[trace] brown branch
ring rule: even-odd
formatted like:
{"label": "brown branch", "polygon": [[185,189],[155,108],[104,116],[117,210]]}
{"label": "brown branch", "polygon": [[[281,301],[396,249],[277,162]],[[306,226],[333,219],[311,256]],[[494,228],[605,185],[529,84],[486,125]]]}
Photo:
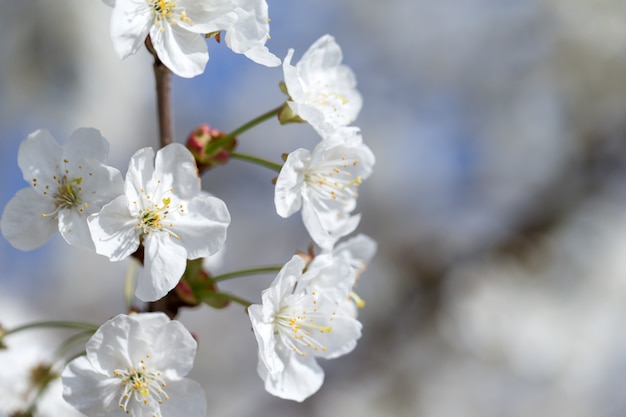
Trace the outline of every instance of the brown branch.
{"label": "brown branch", "polygon": [[171,98],[171,78],[172,74],[169,68],[162,63],[154,50],[149,35],[146,40],[146,46],[154,57],[154,62],[153,66],[154,70],[156,85],[157,106],[159,129],[159,142],[161,148],[173,142],[173,122]]}

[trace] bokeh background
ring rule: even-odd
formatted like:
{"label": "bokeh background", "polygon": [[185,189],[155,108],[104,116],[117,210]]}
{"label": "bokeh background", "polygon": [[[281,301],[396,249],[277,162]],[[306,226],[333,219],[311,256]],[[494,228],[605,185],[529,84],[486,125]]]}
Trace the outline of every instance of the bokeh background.
{"label": "bokeh background", "polygon": [[[344,62],[355,70],[365,105],[356,123],[377,159],[374,175],[362,185],[358,208],[364,217],[358,230],[378,240],[378,252],[357,287],[368,305],[359,313],[365,329],[359,344],[351,355],[322,363],[327,375],[323,389],[301,405],[267,395],[256,373],[256,345],[246,314],[236,305],[220,311],[203,308],[186,311],[179,317],[199,338],[199,352],[192,377],[206,387],[210,416],[408,416],[412,417],[587,416],[624,416],[626,409],[626,212],[626,6],[622,0],[346,0],[339,2],[269,0],[272,38],[267,46],[281,58],[293,47],[297,60],[320,35],[332,33],[344,50]],[[130,156],[141,146],[156,146],[156,123],[151,58],[145,50],[122,62],[114,54],[108,31],[110,10],[99,1],[0,0],[0,207],[25,185],[16,162],[18,145],[33,129],[48,128],[61,143],[78,127],[97,127],[111,141],[110,163],[125,172]],[[123,285],[129,263],[114,263],[79,248],[68,247],[58,236],[37,251],[22,253],[0,238],[0,322],[8,328],[35,319],[78,319],[100,323],[124,310]],[[310,243],[298,215],[284,221],[274,213],[272,172],[237,160],[203,175],[203,187],[226,201],[233,217],[224,258],[216,273],[257,265],[283,263]],[[200,122],[228,131],[279,104],[285,98],[276,86],[282,78],[281,68],[264,68],[211,41],[208,71],[193,80],[174,78],[175,128],[179,142]],[[10,350],[0,353],[0,415],[18,404],[29,364],[45,358],[58,342],[54,331],[7,338]],[[278,161],[281,153],[315,145],[318,138],[308,125],[284,126],[272,120],[240,137],[240,151]],[[272,276],[259,276],[224,283],[223,288],[258,302]],[[69,411],[58,412],[58,385],[40,411],[41,416],[72,415]]]}

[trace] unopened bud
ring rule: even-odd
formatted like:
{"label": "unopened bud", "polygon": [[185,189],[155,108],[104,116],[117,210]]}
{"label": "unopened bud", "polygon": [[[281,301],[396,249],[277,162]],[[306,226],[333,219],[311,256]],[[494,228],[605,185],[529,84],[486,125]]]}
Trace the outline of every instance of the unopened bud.
{"label": "unopened bud", "polygon": [[227,163],[230,159],[230,155],[236,146],[236,138],[231,138],[222,143],[220,142],[227,134],[217,129],[212,128],[207,124],[202,124],[189,134],[186,145],[191,152],[197,162],[198,168],[201,173],[206,170],[216,165],[221,165]]}

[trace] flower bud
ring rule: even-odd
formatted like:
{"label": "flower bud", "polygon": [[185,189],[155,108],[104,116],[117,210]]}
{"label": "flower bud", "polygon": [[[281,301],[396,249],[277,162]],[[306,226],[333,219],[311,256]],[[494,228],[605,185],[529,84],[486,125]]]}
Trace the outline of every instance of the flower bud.
{"label": "flower bud", "polygon": [[189,134],[186,145],[194,157],[198,166],[200,173],[216,165],[221,165],[227,163],[230,159],[230,155],[236,146],[236,139],[232,138],[222,141],[226,134],[220,130],[212,128],[207,124],[202,124]]}

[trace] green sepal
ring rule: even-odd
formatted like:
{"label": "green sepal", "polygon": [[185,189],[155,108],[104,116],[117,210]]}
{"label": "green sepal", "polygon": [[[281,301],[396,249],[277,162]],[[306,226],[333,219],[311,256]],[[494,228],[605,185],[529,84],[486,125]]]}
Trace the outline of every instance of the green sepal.
{"label": "green sepal", "polygon": [[304,123],[305,121],[291,109],[286,101],[281,107],[278,113],[278,119],[280,124],[297,123]]}

